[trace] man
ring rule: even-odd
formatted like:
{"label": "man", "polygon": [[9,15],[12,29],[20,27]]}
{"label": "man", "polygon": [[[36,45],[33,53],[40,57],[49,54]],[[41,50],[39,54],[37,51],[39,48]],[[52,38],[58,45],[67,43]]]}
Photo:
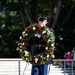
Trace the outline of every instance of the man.
{"label": "man", "polygon": [[[38,44],[43,44],[44,46],[45,42],[45,40],[44,40],[42,36],[41,38],[41,35],[37,33],[35,34],[34,35],[34,39],[33,37],[34,41],[35,42],[31,41],[36,45],[32,48],[34,48],[35,52],[33,52],[35,56],[36,52],[37,54],[42,53],[45,49],[45,47],[41,47],[43,46],[39,47]],[[31,75],[47,75],[48,65],[49,64],[43,64],[41,65],[32,65],[32,70]],[[39,18],[38,19],[38,24],[41,25],[42,24],[46,26],[46,25],[48,22],[47,23],[47,18],[45,17],[41,17]],[[36,46],[38,47],[35,47]]]}

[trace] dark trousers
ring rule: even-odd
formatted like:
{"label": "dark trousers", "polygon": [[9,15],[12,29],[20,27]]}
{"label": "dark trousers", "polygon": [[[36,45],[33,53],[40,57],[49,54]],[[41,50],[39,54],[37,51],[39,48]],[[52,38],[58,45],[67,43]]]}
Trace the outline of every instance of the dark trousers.
{"label": "dark trousers", "polygon": [[31,75],[47,75],[48,68],[48,64],[43,64],[41,65],[32,65],[32,70]]}

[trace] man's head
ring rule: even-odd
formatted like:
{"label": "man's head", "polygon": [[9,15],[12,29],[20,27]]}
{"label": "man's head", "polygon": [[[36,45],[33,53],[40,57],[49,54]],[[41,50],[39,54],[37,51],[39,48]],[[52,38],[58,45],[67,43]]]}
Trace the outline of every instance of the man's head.
{"label": "man's head", "polygon": [[47,18],[45,17],[40,17],[39,19],[38,17],[38,22],[39,24],[43,23],[45,26],[48,22],[47,23]]}

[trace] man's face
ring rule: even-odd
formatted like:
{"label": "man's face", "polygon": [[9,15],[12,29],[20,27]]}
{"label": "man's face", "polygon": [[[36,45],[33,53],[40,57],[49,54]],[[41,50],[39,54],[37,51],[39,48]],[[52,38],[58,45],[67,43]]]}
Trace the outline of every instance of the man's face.
{"label": "man's face", "polygon": [[39,24],[44,24],[45,25],[49,22],[46,20],[42,21],[44,22],[39,21]]}
{"label": "man's face", "polygon": [[44,20],[43,23],[45,25],[48,23],[47,20]]}

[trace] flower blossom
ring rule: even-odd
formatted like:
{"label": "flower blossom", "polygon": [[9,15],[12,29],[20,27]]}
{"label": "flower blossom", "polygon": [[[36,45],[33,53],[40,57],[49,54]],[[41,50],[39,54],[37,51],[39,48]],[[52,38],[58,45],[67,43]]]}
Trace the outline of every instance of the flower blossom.
{"label": "flower blossom", "polygon": [[35,26],[34,28],[33,26],[33,30],[36,30]]}

